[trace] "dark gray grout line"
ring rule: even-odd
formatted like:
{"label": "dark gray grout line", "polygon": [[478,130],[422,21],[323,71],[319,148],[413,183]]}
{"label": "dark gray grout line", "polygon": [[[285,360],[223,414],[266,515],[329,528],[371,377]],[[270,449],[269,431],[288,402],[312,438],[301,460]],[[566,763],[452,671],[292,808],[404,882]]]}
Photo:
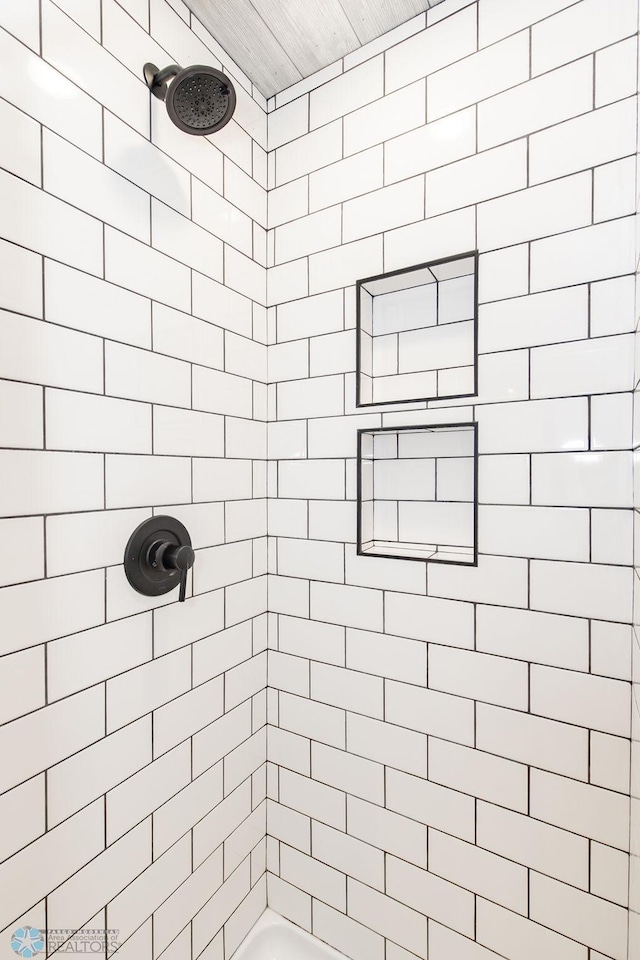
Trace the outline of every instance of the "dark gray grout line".
{"label": "dark gray grout line", "polygon": [[[590,618],[582,616],[532,607],[514,607],[508,604],[483,601],[460,601],[457,597],[443,596],[436,594],[418,594],[397,588],[390,590],[380,591],[380,588],[355,586],[355,585],[330,582],[329,586],[342,587],[346,586],[350,589],[381,592],[387,592],[405,594],[423,599],[440,600],[466,603],[475,602],[481,605],[495,608],[501,610],[511,610],[516,612],[528,612],[548,615],[554,617],[566,617],[570,619],[587,622],[591,619],[609,624],[620,624],[628,626],[628,621],[622,620],[609,620],[603,621],[596,617]],[[339,627],[344,625],[338,624],[334,621],[324,620],[316,616],[308,618],[276,611],[284,615],[311,622],[322,624],[326,626]],[[364,630],[368,632],[381,633],[378,629],[373,631],[364,625],[358,626],[349,625],[346,629],[353,629]],[[567,564],[575,561],[559,561],[537,560],[535,562]],[[503,559],[516,559],[521,560],[527,558],[519,558],[507,557]],[[583,562],[582,566],[591,566],[587,563]],[[627,566],[620,569],[629,569]]]}
{"label": "dark gray grout line", "polygon": [[[228,377],[237,379],[246,383],[262,383],[258,378],[245,376],[234,371],[225,369],[226,361],[226,347],[222,349],[223,367],[204,364],[195,360],[188,360],[153,348],[153,331],[151,334],[152,346],[148,347],[130,343],[126,341],[116,340],[102,334],[68,326],[64,324],[21,312],[6,310],[0,307],[0,324],[4,313],[15,316],[21,316],[45,325],[42,330],[49,328],[69,331],[93,338],[106,344],[113,344],[134,350],[142,351],[152,356],[166,357],[181,365],[221,373]],[[154,404],[161,406],[180,406],[153,400],[140,399],[113,394],[105,394],[106,371],[103,363],[103,386],[101,391],[85,390],[62,386],[52,383],[38,383],[4,376],[0,378],[5,382],[30,383],[45,389],[63,390],[69,392],[76,392],[98,397],[127,400],[132,402]],[[259,348],[265,345],[235,331],[220,327],[201,318],[186,314],[185,316],[203,323],[225,334],[231,334],[248,343],[255,343]],[[239,416],[239,415],[204,410],[201,412],[211,412],[218,416]],[[165,306],[157,301],[149,301],[153,304]],[[181,409],[192,409],[187,406],[182,406]]]}
{"label": "dark gray grout line", "polygon": [[[23,652],[27,650],[34,649],[70,637],[77,636],[83,633],[86,633],[98,628],[107,626],[127,620],[152,613],[156,610],[163,610],[170,606],[177,601],[174,600],[169,603],[156,607],[150,608],[139,613],[127,614],[121,617],[116,617],[111,620],[101,622],[74,632],[69,634],[64,634],[51,640],[43,641],[15,651],[10,651],[1,655],[0,661],[2,657],[9,657]],[[222,633],[235,628],[245,623],[250,622],[257,616],[261,616],[264,614],[259,614],[251,616],[244,620],[225,626],[211,634],[208,634],[198,639],[209,639],[209,637]],[[229,587],[233,587],[251,582],[254,578],[252,577],[247,579],[235,582],[224,587],[220,587],[194,595],[194,598],[202,597],[214,593],[228,589]],[[163,656],[167,656],[181,649],[183,649],[189,644],[184,645],[159,656],[155,656],[150,660],[138,666],[148,665]],[[84,687],[72,694],[60,699],[65,699],[78,693],[82,693],[85,688]],[[31,712],[15,719],[18,720],[30,715]],[[75,576],[75,574],[65,574],[64,577]],[[98,685],[105,681],[100,681],[94,685]],[[124,724],[119,730],[130,724]],[[200,641],[190,641],[195,643]],[[219,546],[225,546],[224,543]],[[42,581],[33,581],[37,583]],[[54,701],[55,704],[60,701]],[[121,675],[117,673],[115,676]]]}
{"label": "dark gray grout line", "polygon": [[[91,743],[58,762],[49,767],[46,772],[49,773],[57,767],[59,767],[66,763],[66,761],[83,753],[101,744],[110,737],[118,735],[124,730],[138,723],[146,717],[151,717],[154,711],[150,711],[149,713],[141,715],[141,716],[119,728],[111,733],[106,735]],[[154,758],[147,763],[145,763],[131,774],[123,779],[114,783],[106,792],[107,794],[131,780],[144,770],[148,770],[159,758]],[[222,715],[214,720],[209,722],[205,727],[186,738],[159,756],[166,757],[170,753],[176,750],[198,733],[202,732],[219,721],[224,719],[225,716],[229,716],[232,711],[228,711],[230,712]],[[195,782],[202,776],[212,770],[218,763],[222,762],[222,758],[221,758],[200,772],[196,778],[179,789],[176,793],[171,795],[164,803],[169,803],[180,793]],[[80,808],[74,811],[50,829],[54,829],[62,824],[67,822],[74,817],[80,812],[100,799],[102,795],[98,795]],[[4,795],[21,786],[39,776],[46,771],[40,771],[25,780],[3,792],[0,796]],[[238,743],[233,749],[234,750],[248,742],[259,730],[251,734],[243,740]],[[248,702],[252,698],[250,697],[237,706],[241,706]],[[35,841],[32,841],[20,849],[25,849]],[[6,861],[16,854],[13,854],[4,861],[6,864]],[[139,825],[140,820],[135,826]],[[95,685],[100,687],[100,684]],[[128,829],[134,829],[132,827]],[[114,843],[118,841],[113,841]]]}
{"label": "dark gray grout line", "polygon": [[[162,809],[162,807],[172,802],[178,796],[198,781],[201,777],[210,772],[218,764],[223,764],[223,758],[221,758],[187,784],[176,793],[164,801],[161,806],[156,808],[131,827],[129,827],[125,833],[118,837],[109,844],[105,844],[104,848],[98,852],[98,854],[62,882],[63,883],[78,873],[94,860],[96,860],[103,854],[117,843],[147,820],[150,820],[153,814]],[[176,840],[159,857],[155,859],[146,867],[139,874],[126,884],[126,886],[115,895],[117,897],[125,890],[148,869],[152,867],[166,854],[185,838],[191,832],[193,828],[210,814],[214,810],[237,791],[248,781],[250,781],[255,773],[267,761],[261,761],[258,767],[247,775],[243,781],[228,794],[224,795],[217,805],[205,814],[183,834]],[[144,769],[144,767],[132,775],[108,790],[106,794],[95,798],[76,811],[64,820],[50,829],[54,830],[63,824],[68,822],[80,813],[81,813],[101,799],[106,799],[108,794],[118,787],[129,781]],[[38,840],[44,838],[44,833],[37,838],[17,851],[4,861],[4,865],[13,857],[21,853]],[[229,755],[232,755],[238,749],[248,742],[251,737],[232,748]],[[245,819],[238,826],[242,825],[255,811],[252,809]],[[250,736],[254,736],[262,730],[266,730],[266,725]],[[105,811],[105,838],[106,836],[106,809]],[[52,889],[47,896],[54,892]],[[215,849],[218,851],[221,845]],[[209,854],[205,859],[209,859]],[[169,896],[173,895],[174,891]],[[211,853],[217,852],[215,850]]]}
{"label": "dark gray grout line", "polygon": [[[114,900],[119,896],[123,894],[126,890],[148,870],[152,867],[153,867],[155,863],[160,862],[156,860],[157,861],[154,861],[146,867],[130,881],[127,885],[120,890],[118,892],[103,908],[103,910],[107,910],[112,902]],[[163,901],[158,905],[156,907],[151,916],[144,919],[142,922],[131,935],[132,937],[139,928],[145,923],[154,916],[154,915],[160,907],[164,905],[177,891],[185,883],[189,880],[189,878],[197,871],[193,871],[185,880],[180,883],[178,887],[177,887],[166,897],[164,901]],[[105,847],[105,849],[99,852],[96,856],[96,857],[89,861],[76,871],[68,878],[66,879],[70,879],[80,873],[82,869],[83,869],[96,860],[101,854],[105,853],[108,848],[109,850],[109,847]],[[220,850],[222,849],[224,842],[224,840],[222,843],[203,860],[201,864],[200,863],[196,869],[197,870],[198,869],[204,864]],[[244,863],[250,856],[252,851],[250,851],[250,853],[246,855],[241,863],[236,869],[239,869],[243,862]],[[166,853],[180,842],[180,840],[178,840],[166,851],[164,852]],[[48,896],[55,891],[50,891],[46,898],[45,903],[45,907],[48,902]],[[212,895],[212,897],[222,888],[220,886]],[[146,819],[150,819],[152,814],[148,814],[148,818],[144,818]],[[77,932],[82,929],[82,927],[78,927],[76,932]],[[208,903],[212,898],[208,898],[210,899],[206,901]],[[119,947],[124,945],[123,944],[119,944]],[[204,909],[205,904],[201,909]],[[87,923],[90,919],[92,918],[88,918]],[[190,919],[189,923],[193,922]],[[230,878],[226,878],[224,882],[226,883],[226,879]],[[117,952],[116,954],[112,954],[116,956],[117,956]],[[61,884],[60,883],[59,887],[63,885]],[[37,906],[37,904],[36,904],[32,906]],[[54,888],[54,890],[59,888],[57,887],[58,888]],[[179,839],[184,839],[183,837]],[[127,940],[129,939],[131,938],[127,938]],[[63,951],[61,952],[65,952],[67,951]],[[199,909],[198,914],[200,911]],[[143,822],[145,821],[140,821]],[[225,923],[227,922],[226,920]],[[126,940],[125,943],[127,942]]]}
{"label": "dark gray grout line", "polygon": [[[470,847],[477,847],[478,849],[493,853],[494,855],[507,862],[517,864],[525,870],[528,866],[517,861],[515,861],[501,853],[497,853],[489,847],[484,847],[476,843],[464,839],[455,834],[446,832],[447,831],[429,824],[425,824],[421,821],[417,821],[408,817],[404,814],[396,814],[414,823],[419,824],[425,827],[425,830],[435,830],[438,834],[442,834],[455,840],[462,844],[463,843]],[[398,860],[424,871],[430,873],[434,876],[440,876],[429,868],[425,871],[425,868],[419,867],[417,865],[414,861],[407,860],[397,852],[386,850],[381,847],[379,848],[368,842],[369,841],[362,840],[362,842],[376,850],[381,850],[389,854]],[[508,807],[502,807],[490,801],[485,800],[482,798],[474,797],[475,800],[483,803],[489,806],[496,807],[502,810],[508,810],[513,813],[532,820],[537,823],[542,823],[548,826],[553,826],[545,821],[532,818],[527,815]],[[300,815],[300,812],[293,808],[289,807],[280,800],[276,801],[271,799],[271,803],[276,803],[284,809],[289,810]],[[375,804],[369,800],[365,800],[361,802],[372,804],[382,810],[389,810],[390,812],[397,813],[393,808],[389,808],[384,805]],[[331,827],[331,824],[327,824],[309,814],[301,814],[313,822]],[[563,880],[564,881],[557,881],[564,883],[573,889],[579,890],[584,893],[587,892],[583,887],[568,882]],[[353,837],[358,840],[357,834],[350,834],[346,831],[336,830],[336,828],[332,827],[336,832],[344,834],[345,837]],[[305,851],[300,848],[295,847],[292,842],[288,842],[280,839],[280,842],[294,849],[300,850],[300,852],[305,853]],[[556,879],[558,878],[551,874],[545,874],[544,870],[536,869],[536,872],[544,876],[548,876]],[[465,888],[459,883],[450,880],[450,882],[460,889],[465,889],[469,890],[471,888]],[[566,828],[561,828],[564,829],[573,836],[578,836],[584,838],[584,835],[575,833],[574,831],[566,830]],[[600,899],[610,903],[616,903],[616,901],[610,900],[597,894],[599,900]],[[369,887],[369,886],[366,882],[359,878],[350,878],[355,879]],[[619,848],[604,844],[611,850],[619,850]],[[389,766],[381,764],[386,774],[388,767]],[[382,891],[375,887],[370,887],[370,889],[377,890],[380,894]],[[585,838],[585,839],[600,843],[602,841],[594,841],[589,837]],[[503,906],[498,899],[492,902],[498,903]],[[347,793],[346,796],[356,796]],[[490,899],[490,898],[484,895],[484,899]],[[412,774],[405,774],[408,776],[415,776]],[[462,794],[465,796],[474,796],[467,794]],[[316,858],[322,862],[323,862],[320,857]],[[394,897],[390,897],[390,899],[395,899]],[[357,799],[362,800],[359,796]],[[476,891],[470,890],[471,893]],[[398,771],[402,773],[406,771]],[[462,791],[454,791],[458,793]],[[340,869],[338,872],[343,872]],[[517,915],[522,916],[522,913]],[[403,901],[396,901],[401,903]],[[468,749],[474,749],[473,747]],[[338,869],[335,866],[334,869]],[[535,869],[533,866],[531,869]],[[346,876],[350,876],[348,873]],[[390,894],[384,894],[388,896]]]}
{"label": "dark gray grout line", "polygon": [[[289,220],[282,221],[270,229],[276,232],[284,227],[297,224],[306,218],[325,211],[330,210],[341,204],[343,205],[351,203],[352,201],[362,199],[374,193],[381,192],[419,178],[424,176],[426,177],[433,172],[446,170],[450,167],[468,160],[471,160],[493,150],[526,140],[528,144],[531,134],[522,134],[512,140],[487,148],[483,151],[478,151],[467,154],[459,158],[437,166],[435,166],[426,171],[419,170],[399,179],[362,193],[357,193],[342,200],[322,206],[306,214],[301,214]],[[534,184],[527,183],[527,186],[518,188],[505,194],[490,197],[485,200],[480,200],[461,208],[456,208],[436,214],[432,217],[427,217],[413,221],[407,223],[398,227],[393,227],[384,232],[389,233],[396,229],[401,229],[432,219],[436,217],[445,216],[460,209],[465,209],[470,206],[479,206],[499,200],[503,197],[520,193],[524,194],[528,190],[547,186],[551,184],[577,176],[582,173],[593,171],[620,161],[620,160],[633,158],[635,154],[626,154],[623,156],[614,158],[613,160],[606,160],[599,164],[589,166],[540,181]],[[364,153],[378,145],[364,149],[357,154],[350,155],[342,160],[338,160],[317,169],[320,170],[329,170],[331,167]],[[310,172],[281,185],[283,188],[289,185],[305,178],[310,179],[315,171]],[[534,131],[534,135],[556,127],[560,127],[571,120],[558,123],[551,126]],[[586,113],[577,115],[571,119],[578,119],[581,117],[592,115],[593,111],[587,111]],[[402,134],[383,142],[386,144],[406,134]],[[529,167],[527,158],[527,180],[529,175]],[[618,103],[633,98],[622,98]],[[492,251],[483,249],[483,254]],[[366,235],[358,239],[367,239]],[[605,109],[612,104],[598,109]],[[595,225],[598,223],[608,221],[597,221]],[[424,128],[420,127],[415,130],[420,130]],[[478,245],[476,236],[476,249]],[[348,242],[359,242],[356,240]],[[315,255],[312,253],[307,256]],[[284,261],[284,263],[293,261]],[[534,241],[538,239],[537,236]]]}
{"label": "dark gray grout line", "polygon": [[[101,104],[102,124],[103,157],[102,161],[74,142],[14,105],[11,101],[4,100],[25,116],[29,117],[39,124],[43,131],[48,131],[94,162],[101,163],[109,171],[142,192],[149,195],[150,201],[155,200],[190,222],[199,227],[245,256],[250,256],[232,244],[213,233],[190,216],[186,216],[179,209],[167,201],[157,197],[139,183],[130,179],[121,172],[107,164],[104,159],[104,116],[107,112],[116,119],[121,122],[187,173],[191,179],[197,181],[244,216],[252,223],[265,228],[248,213],[230,200],[224,194],[220,194],[208,183],[202,180],[189,169],[183,166],[179,161],[156,145],[153,141],[147,139],[137,129],[132,127]],[[43,184],[39,186],[25,179],[11,170],[6,169],[7,173],[35,189],[39,189],[73,209],[77,210],[86,216],[96,220],[100,219],[82,207],[78,207],[65,198],[45,190]],[[105,221],[106,224],[148,247],[151,245],[132,234],[128,234],[120,228],[110,223]],[[239,165],[221,153],[224,160],[230,162],[241,172],[249,176]],[[169,254],[163,254],[171,259],[175,259]],[[159,253],[163,253],[156,248],[150,247]],[[44,164],[44,150],[42,150],[43,160]]]}
{"label": "dark gray grout line", "polygon": [[[430,734],[424,734],[410,729],[409,732],[416,733],[442,743],[445,743],[471,751],[475,751],[483,757],[502,759],[509,763],[513,764],[522,769],[527,769],[529,778],[532,770],[537,770],[546,774],[580,784],[585,787],[593,785],[588,781],[584,780],[576,780],[565,775],[549,771],[541,767],[534,767],[520,760],[512,760],[509,758],[503,758],[498,754],[492,753],[467,744],[463,744],[458,741],[450,740]],[[394,767],[390,764],[383,763],[379,761],[370,760],[370,758],[353,752],[347,749],[336,747],[323,741],[316,741],[302,735],[303,739],[309,740],[310,748],[314,745],[328,748],[349,756],[362,760],[366,760],[373,764],[381,767],[386,771],[390,769],[402,774],[408,777],[417,778],[415,773],[410,773],[403,769]],[[285,770],[298,776],[322,784],[348,796],[354,796],[358,799],[364,799],[364,802],[376,807],[380,810],[393,809],[387,807],[385,802],[378,802],[369,798],[365,799],[357,794],[350,794],[346,789],[336,786],[335,782],[326,782],[320,779],[302,773],[294,767],[288,767],[280,762],[277,766],[281,769]],[[460,787],[453,787],[447,784],[437,780],[431,780],[430,782],[440,787],[444,790],[460,794],[463,796],[478,800],[501,810],[506,810],[524,817],[530,817],[529,813],[523,813],[520,809],[516,809],[505,804],[501,804],[495,800],[488,800],[483,797],[478,797],[474,794],[468,792]],[[599,789],[604,789],[613,797],[621,798],[628,795],[621,791],[617,791],[607,788],[599,787]],[[401,816],[410,821],[422,824],[429,827],[429,825],[402,812]],[[462,838],[443,829],[432,827],[440,832],[461,840]],[[569,829],[565,827],[559,828],[575,836],[579,836],[584,837],[585,835]],[[301,735],[278,726],[274,729],[279,729],[288,734],[293,734],[300,737]],[[531,818],[537,822],[549,825],[547,821],[536,818]],[[602,844],[612,849],[620,850],[620,847],[613,847],[609,844]],[[313,817],[314,820],[323,823],[318,817]],[[530,796],[530,787],[528,784],[527,795]],[[619,738],[625,740],[626,743],[631,742],[626,738]],[[277,802],[284,806],[281,800],[273,801]],[[326,826],[333,826],[327,822]],[[341,832],[345,833],[345,831],[336,831]],[[382,723],[386,721],[378,721]]]}
{"label": "dark gray grout line", "polygon": [[[595,728],[580,726],[569,721],[560,720],[555,717],[544,714],[531,712],[530,705],[520,708],[509,707],[504,704],[478,698],[472,698],[462,694],[457,694],[437,686],[414,684],[409,681],[393,679],[394,684],[405,686],[415,690],[427,691],[431,690],[451,696],[466,703],[483,704],[523,715],[550,720],[563,726],[567,726],[591,732],[602,733],[607,732]],[[389,723],[391,726],[432,737],[448,742],[452,742],[469,749],[479,749],[459,740],[448,739],[447,737],[428,734],[423,731],[384,719],[372,713],[367,713],[350,707],[338,706],[334,703],[322,700],[312,696],[305,696],[292,692],[285,687],[273,687],[290,696],[294,696],[300,699],[322,704],[355,716],[361,716],[384,723]],[[424,644],[426,648],[435,647],[441,650],[452,650],[463,653],[474,654],[478,657],[497,658],[508,663],[513,663],[515,658],[502,654],[497,654],[492,652],[447,644],[442,644],[433,640],[413,641]],[[300,654],[279,652],[281,656],[290,657],[303,662],[308,660],[311,672],[313,664],[330,667],[337,671],[345,671],[356,674],[362,677],[372,678],[389,682],[390,678],[380,674],[352,667],[344,667],[313,660]],[[613,680],[625,686],[631,686],[632,681],[609,677],[598,674],[594,674],[589,671],[580,671],[575,668],[560,666],[553,666],[535,661],[517,659],[517,663],[527,667],[536,666],[578,675],[585,678],[595,676]],[[607,734],[627,743],[631,738],[620,735]],[[624,791],[617,791],[610,788],[602,788],[625,796]],[[585,783],[585,781],[567,776],[567,779],[576,780],[576,782]],[[524,761],[512,761],[521,765]],[[479,751],[487,754],[491,751]],[[297,731],[291,730],[295,734]],[[328,746],[334,746],[327,743]]]}
{"label": "dark gray grout line", "polygon": [[[137,405],[179,410],[188,413],[204,414],[212,417],[239,420],[246,423],[269,424],[277,421],[258,420],[240,413],[224,413],[214,412],[206,408],[185,406],[152,400],[143,400],[118,394],[106,394],[67,387],[37,383],[34,381],[0,377],[2,383],[42,387],[43,391],[50,390],[109,400],[116,400]],[[351,413],[342,415],[309,417],[305,418],[308,422],[314,422],[334,420],[341,416],[357,417],[378,416],[391,416],[402,413],[402,404],[407,403],[407,412],[433,414],[451,410],[462,412],[472,404],[473,394],[469,394],[469,403],[459,404],[449,404],[445,401],[458,398],[432,398],[432,402],[443,403],[438,407],[423,407],[415,405],[426,401],[421,400],[391,401],[362,406]],[[509,398],[485,401],[477,400],[473,405],[482,408],[498,408],[506,404],[543,403],[580,399],[588,401],[593,398],[608,397],[623,397],[632,396],[633,390],[606,391],[590,394],[577,394],[542,396],[534,398],[514,400]],[[159,453],[78,449],[42,447],[7,447],[1,449],[25,452],[55,452],[96,453],[108,456],[163,456],[188,458],[186,454]],[[481,455],[514,455],[527,452],[534,456],[543,453],[569,453],[577,451],[555,450],[523,451],[485,451]],[[319,377],[288,381],[278,381],[283,384],[306,383],[311,379],[335,378],[336,374],[326,374]],[[211,367],[202,368],[254,383],[261,383]],[[189,456],[199,460],[218,459],[226,459],[226,457],[203,454],[190,454]],[[607,450],[598,447],[597,452],[629,452],[627,447],[614,447]],[[299,423],[304,418],[297,417],[279,419],[278,423]],[[413,427],[416,431],[421,427],[434,427],[445,425],[435,421],[427,424],[417,424]],[[308,457],[308,459],[354,459],[355,452],[353,456],[315,457]],[[255,457],[235,457],[234,459],[262,461],[271,458]],[[584,343],[586,339],[541,346],[561,346],[571,343]],[[528,348],[515,348],[512,350],[496,351],[500,354],[520,351]],[[596,339],[605,339],[609,337],[628,336],[628,334],[612,334]],[[401,409],[388,410],[382,409],[387,404]],[[302,461],[298,458],[279,457],[278,459]],[[483,354],[483,356],[492,356],[497,354]],[[373,431],[381,428],[372,426]],[[156,354],[160,356],[171,356],[164,354]]]}
{"label": "dark gray grout line", "polygon": [[[531,131],[526,132],[519,135],[484,148],[483,150],[478,150],[477,146],[478,136],[477,129],[478,125],[477,112],[477,105],[483,101],[470,104],[464,107],[460,107],[450,113],[438,118],[431,123],[437,123],[445,119],[453,117],[474,107],[476,108],[476,139],[474,151],[458,158],[425,170],[418,170],[413,174],[395,181],[384,183],[382,187],[375,188],[381,190],[421,175],[427,175],[436,170],[441,170],[467,160],[471,160],[488,152],[500,149],[509,145],[550,130],[558,129],[575,120],[591,116],[602,111],[604,111],[619,103],[634,99],[633,95],[623,97],[594,109],[590,108],[574,115],[564,120],[538,127]],[[346,155],[343,152],[341,156],[330,162],[313,168],[306,172],[276,184],[272,189],[280,189],[298,181],[304,178],[309,178],[319,171],[327,170],[331,167],[343,162],[347,161],[380,147],[384,147],[388,144],[424,129],[424,124],[419,124],[383,140],[368,144],[360,149]],[[276,148],[275,152],[293,144],[316,132],[315,130],[309,134],[303,135],[296,140],[293,140],[281,147]],[[559,177],[553,177],[535,184],[531,186],[540,186],[545,184],[565,177],[572,174],[566,174]],[[363,196],[372,191],[365,191],[365,193],[357,195],[353,197],[347,197],[343,202],[348,202],[358,196]],[[311,215],[333,205],[329,204],[316,210],[310,211],[308,215]],[[509,92],[518,87],[508,87],[494,97]],[[365,107],[360,107],[351,112],[355,113],[373,104],[366,104]],[[386,98],[382,97],[372,103],[377,103],[381,102]],[[383,170],[384,168],[384,158],[386,155],[386,148],[383,152]],[[335,120],[329,122],[326,127],[337,121]],[[604,161],[602,166],[613,161]],[[489,200],[498,199],[492,196]],[[553,69],[563,69],[561,67]],[[292,218],[295,220],[301,218]],[[273,229],[277,229],[276,225]],[[323,129],[322,127],[317,130]]]}
{"label": "dark gray grout line", "polygon": [[[584,280],[555,287],[547,287],[513,297],[513,296],[506,297],[502,299],[490,301],[481,300],[478,306],[482,307],[488,304],[500,303],[517,299],[527,296],[536,296],[539,294],[560,292],[575,288],[582,287],[594,283],[598,283],[613,279],[619,279],[634,276],[633,273],[626,272],[621,274],[616,274],[589,281]],[[354,287],[356,282],[355,279],[345,286],[319,290],[302,298],[297,298],[279,303],[271,306],[281,307],[294,303],[298,303],[304,300]],[[574,228],[558,236],[560,236],[600,226],[602,224],[592,224],[582,227]],[[515,246],[520,246],[520,244],[512,245],[495,249],[484,253],[497,253],[510,250]],[[631,214],[609,221],[603,221],[603,223],[615,223],[635,216],[635,214]],[[384,237],[394,231],[388,231],[363,239],[367,240],[378,237]],[[330,248],[332,252],[342,249],[340,247]],[[548,237],[539,239],[552,239],[557,235],[551,235]],[[458,208],[463,211],[470,207]],[[393,230],[401,230],[406,228],[400,227]],[[290,263],[297,263],[300,261],[290,261]],[[353,243],[358,243],[362,241],[353,241]],[[326,252],[321,250],[320,255]],[[283,342],[296,342],[288,340]],[[315,256],[318,254],[313,254],[310,256]],[[424,223],[430,221],[421,221]]]}
{"label": "dark gray grout line", "polygon": [[[206,320],[198,315],[189,314],[184,310],[170,303],[160,300],[151,298],[144,294],[121,285],[82,268],[64,261],[57,260],[49,255],[41,253],[14,241],[3,238],[3,242],[7,243],[14,247],[21,249],[34,254],[51,263],[57,263],[66,268],[93,279],[94,280],[103,282],[124,291],[149,303],[153,303],[170,308],[175,311],[200,320],[220,329],[226,330],[229,328],[218,327],[218,325]],[[213,278],[203,274],[195,268],[189,266],[181,261],[176,260],[170,256],[148,246],[140,241],[136,241],[143,246],[181,266],[206,280],[216,283],[220,286],[224,286],[221,281],[217,281]],[[233,294],[242,298],[250,304],[256,303],[262,307],[263,305],[254,300],[246,294],[239,291],[232,287],[225,288]],[[107,227],[124,236],[135,241],[137,239],[112,226],[92,217],[98,223],[103,224],[103,227]],[[138,346],[125,341],[114,341],[125,345]],[[240,251],[234,251],[249,260],[247,256]],[[7,310],[6,312],[14,313],[18,311]],[[243,337],[247,338],[245,334],[236,334]],[[64,328],[74,330],[77,328],[71,327]],[[58,326],[65,326],[61,324],[51,324]],[[150,349],[143,347],[138,347],[138,349]],[[81,329],[77,332],[88,332]],[[43,319],[39,317],[33,317],[33,319]],[[98,334],[90,334],[88,335],[102,336]],[[235,333],[237,331],[231,330],[229,332]],[[261,347],[266,345],[260,343]],[[27,314],[18,314],[21,315],[29,315]]]}
{"label": "dark gray grout line", "polygon": [[[397,226],[352,240],[346,243],[340,243],[302,256],[278,265],[282,266],[299,263],[303,260],[321,257],[329,253],[334,253],[345,248],[377,238],[385,239],[394,232],[423,224],[428,224],[441,217],[478,207],[489,201],[480,200],[435,215],[425,220],[415,220],[403,226]],[[537,237],[528,240],[510,244],[503,247],[483,249],[481,256],[489,254],[519,246],[523,243],[531,244],[561,237],[566,237],[570,234],[600,227],[606,224],[618,223],[636,217],[635,212],[624,215],[581,225],[558,232]],[[506,197],[512,197],[516,194],[527,192],[521,189],[490,199],[497,200]],[[599,280],[583,281],[577,284],[570,284],[549,289],[567,289],[571,286],[579,286],[589,282],[599,282]],[[317,293],[325,293],[330,291],[322,290]],[[344,287],[338,287],[330,289],[344,289]]]}

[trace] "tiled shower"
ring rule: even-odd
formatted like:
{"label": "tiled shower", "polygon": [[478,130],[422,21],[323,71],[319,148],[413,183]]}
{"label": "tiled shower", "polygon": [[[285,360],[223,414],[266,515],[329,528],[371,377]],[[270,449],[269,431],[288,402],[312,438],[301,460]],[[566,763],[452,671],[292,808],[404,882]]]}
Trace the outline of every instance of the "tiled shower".
{"label": "tiled shower", "polygon": [[[353,960],[640,960],[637,644],[634,631],[634,504],[636,348],[638,0],[446,0],[267,101],[181,0],[0,0],[0,583],[0,960],[22,956],[12,934],[27,927],[45,932],[39,956],[68,952],[130,960],[229,960],[266,906]],[[473,312],[439,328],[473,326],[474,345],[430,374],[436,391],[402,392],[419,365],[401,337],[363,365],[363,288],[372,279],[477,253]],[[233,120],[211,138],[178,131],[141,77],[144,62],[216,65],[232,78],[238,98]],[[196,556],[185,603],[136,594],[126,579],[122,557],[132,530],[151,515],[171,515],[188,527]],[[385,380],[384,403],[367,402],[356,381]]]}

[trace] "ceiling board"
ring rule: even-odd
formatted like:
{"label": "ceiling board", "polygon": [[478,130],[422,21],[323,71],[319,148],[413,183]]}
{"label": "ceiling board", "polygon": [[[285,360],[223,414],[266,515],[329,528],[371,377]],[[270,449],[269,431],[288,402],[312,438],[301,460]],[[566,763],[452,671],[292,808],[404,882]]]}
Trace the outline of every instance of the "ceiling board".
{"label": "ceiling board", "polygon": [[186,0],[187,4],[220,45],[251,80],[265,97],[270,97],[337,60],[436,4],[441,0]]}
{"label": "ceiling board", "polygon": [[278,38],[302,75],[307,76],[359,47],[360,42],[344,10],[340,0],[322,0],[321,4],[304,0],[282,0],[278,2],[271,0],[251,0],[263,20]]}
{"label": "ceiling board", "polygon": [[[339,0],[361,44],[365,44],[375,39],[409,19],[425,10],[430,4],[424,0],[404,0],[399,4],[385,0]],[[398,19],[400,6],[402,13],[402,19]]]}
{"label": "ceiling board", "polygon": [[224,3],[217,0],[189,0],[189,6],[220,45],[264,95],[268,97],[302,79],[303,74],[293,63],[278,39],[262,19],[250,0],[228,0]]}

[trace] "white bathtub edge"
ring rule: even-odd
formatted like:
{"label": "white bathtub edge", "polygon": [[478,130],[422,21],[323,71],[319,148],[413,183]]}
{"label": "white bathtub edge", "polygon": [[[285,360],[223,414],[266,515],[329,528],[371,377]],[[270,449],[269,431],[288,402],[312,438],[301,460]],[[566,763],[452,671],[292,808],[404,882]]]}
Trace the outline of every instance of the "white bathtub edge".
{"label": "white bathtub edge", "polygon": [[349,960],[344,955],[323,941],[315,937],[307,931],[288,920],[273,910],[268,906],[235,951],[233,960],[250,960],[250,949],[253,942],[259,934],[267,930],[273,930],[276,934],[278,929],[287,930],[291,932],[304,943],[312,944],[316,950],[320,948],[329,960]]}

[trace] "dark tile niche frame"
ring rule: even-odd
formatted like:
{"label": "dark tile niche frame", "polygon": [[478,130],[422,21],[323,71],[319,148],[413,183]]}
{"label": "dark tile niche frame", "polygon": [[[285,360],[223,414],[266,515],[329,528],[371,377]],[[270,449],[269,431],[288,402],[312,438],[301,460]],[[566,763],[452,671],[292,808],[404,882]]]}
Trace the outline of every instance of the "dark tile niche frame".
{"label": "dark tile niche frame", "polygon": [[356,289],[356,407],[364,407],[434,399],[455,399],[477,395],[478,361],[478,251],[472,251],[357,281]]}
{"label": "dark tile niche frame", "polygon": [[474,566],[478,564],[477,530],[478,526],[478,425],[474,421],[439,425],[394,427],[358,430],[357,450],[357,555]]}

